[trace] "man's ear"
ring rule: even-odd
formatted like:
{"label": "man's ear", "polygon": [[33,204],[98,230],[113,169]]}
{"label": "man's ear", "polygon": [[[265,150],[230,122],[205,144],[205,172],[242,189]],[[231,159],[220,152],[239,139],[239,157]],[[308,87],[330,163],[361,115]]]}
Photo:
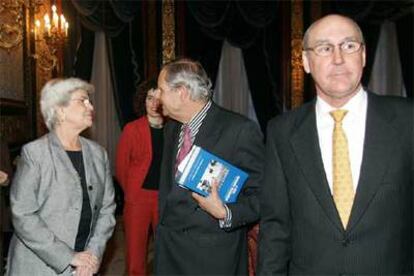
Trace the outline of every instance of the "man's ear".
{"label": "man's ear", "polygon": [[182,101],[188,101],[190,99],[190,95],[188,89],[186,87],[182,86],[178,88],[177,87],[177,92],[178,92]]}
{"label": "man's ear", "polygon": [[362,59],[363,67],[365,67],[366,63],[366,50],[365,46],[363,46],[362,53]]}
{"label": "man's ear", "polygon": [[305,72],[309,74],[310,73],[310,69],[309,62],[306,51],[302,51],[302,61],[303,67]]}

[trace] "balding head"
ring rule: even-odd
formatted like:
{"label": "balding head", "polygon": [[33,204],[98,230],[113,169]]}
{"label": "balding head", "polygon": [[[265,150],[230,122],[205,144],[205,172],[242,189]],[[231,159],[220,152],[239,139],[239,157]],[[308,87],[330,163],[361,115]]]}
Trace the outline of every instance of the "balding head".
{"label": "balding head", "polygon": [[345,23],[345,26],[348,25],[355,29],[356,32],[358,36],[357,38],[360,42],[364,43],[364,39],[363,34],[359,26],[358,25],[355,21],[348,17],[336,14],[332,14],[323,17],[311,24],[306,31],[303,38],[303,48],[305,49],[309,47],[310,47],[312,41],[313,35],[313,30],[318,29],[318,26],[330,25],[330,24],[339,22],[344,23]]}

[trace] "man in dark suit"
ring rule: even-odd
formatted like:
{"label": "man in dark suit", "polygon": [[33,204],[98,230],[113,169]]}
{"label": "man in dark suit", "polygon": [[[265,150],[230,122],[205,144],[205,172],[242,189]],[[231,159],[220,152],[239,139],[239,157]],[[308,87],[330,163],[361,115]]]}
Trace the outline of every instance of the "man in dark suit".
{"label": "man in dark suit", "polygon": [[[165,142],[159,191],[159,202],[160,218],[156,236],[155,259],[155,275],[247,275],[247,225],[259,219],[259,207],[258,196],[263,169],[264,149],[261,132],[256,124],[242,116],[220,108],[211,101],[211,83],[200,63],[187,59],[180,59],[164,66],[159,76],[157,97],[161,100],[164,114],[172,119],[165,125]],[[195,144],[233,164],[248,173],[249,177],[235,203],[224,205],[217,194],[217,187],[213,185],[211,194],[205,198],[178,186],[174,179],[177,164],[188,149],[188,144]]]}
{"label": "man in dark suit", "polygon": [[341,274],[364,275],[413,275],[413,184],[414,180],[413,143],[413,103],[402,98],[380,97],[366,91],[360,82],[365,61],[365,50],[362,32],[356,23],[349,18],[337,15],[328,15],[312,24],[304,36],[303,64],[306,72],[311,74],[316,84],[317,99],[296,110],[275,118],[269,123],[266,156],[265,180],[262,188],[258,275],[337,275]]}

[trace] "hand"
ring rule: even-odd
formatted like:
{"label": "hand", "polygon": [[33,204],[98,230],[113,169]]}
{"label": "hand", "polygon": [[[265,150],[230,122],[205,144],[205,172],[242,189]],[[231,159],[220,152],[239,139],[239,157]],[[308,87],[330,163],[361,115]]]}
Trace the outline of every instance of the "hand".
{"label": "hand", "polygon": [[91,270],[93,272],[98,270],[99,266],[99,261],[97,257],[93,255],[90,251],[85,251],[81,252],[76,252],[70,264],[78,269],[77,268],[82,266],[87,268]]}
{"label": "hand", "polygon": [[0,170],[0,186],[6,186],[8,183],[8,174]]}
{"label": "hand", "polygon": [[76,268],[74,275],[77,276],[93,276],[94,273],[96,273],[92,271],[89,267],[85,266],[80,266]]}
{"label": "hand", "polygon": [[88,250],[85,252],[89,252],[96,261],[96,263],[92,269],[93,274],[99,273],[98,272],[100,266],[100,262],[99,259],[90,251]]}
{"label": "hand", "polygon": [[198,204],[203,210],[207,212],[215,218],[221,220],[225,219],[226,215],[226,210],[219,196],[218,191],[218,182],[214,181],[212,184],[211,188],[211,192],[208,197],[204,197],[196,193],[192,192],[192,197],[196,200]]}

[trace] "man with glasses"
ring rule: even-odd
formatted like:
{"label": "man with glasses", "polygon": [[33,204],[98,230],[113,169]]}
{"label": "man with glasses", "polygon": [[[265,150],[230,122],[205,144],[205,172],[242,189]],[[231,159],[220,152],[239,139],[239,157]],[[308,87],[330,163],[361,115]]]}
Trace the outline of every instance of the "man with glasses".
{"label": "man with glasses", "polygon": [[266,156],[265,180],[262,188],[258,275],[314,274],[319,275],[349,274],[356,275],[413,275],[413,194],[414,170],[413,103],[402,98],[381,97],[366,91],[360,84],[366,56],[362,32],[356,23],[349,18],[338,15],[328,15],[313,23],[305,33],[302,52],[304,70],[312,75],[316,86],[317,98],[298,109],[276,118],[269,123]]}

